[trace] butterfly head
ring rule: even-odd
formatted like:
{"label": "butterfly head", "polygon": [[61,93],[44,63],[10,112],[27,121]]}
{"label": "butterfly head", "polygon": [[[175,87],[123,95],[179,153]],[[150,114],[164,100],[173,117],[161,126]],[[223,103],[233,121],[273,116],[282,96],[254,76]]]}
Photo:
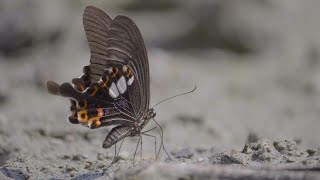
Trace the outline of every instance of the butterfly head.
{"label": "butterfly head", "polygon": [[146,119],[150,119],[155,117],[156,115],[156,113],[154,109],[152,108],[147,111]]}
{"label": "butterfly head", "polygon": [[[156,115],[156,113],[154,109],[152,108],[150,109],[148,109],[144,116],[143,115],[142,121],[139,122],[138,126],[139,128],[143,128],[149,121],[150,119],[155,117]],[[138,130],[141,131],[141,130],[142,129]]]}

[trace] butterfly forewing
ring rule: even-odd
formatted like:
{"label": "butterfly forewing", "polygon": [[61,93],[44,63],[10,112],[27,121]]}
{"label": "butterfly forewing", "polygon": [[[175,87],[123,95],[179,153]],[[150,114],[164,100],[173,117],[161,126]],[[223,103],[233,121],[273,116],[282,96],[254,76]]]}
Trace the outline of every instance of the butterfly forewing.
{"label": "butterfly forewing", "polygon": [[[137,107],[136,111],[142,113],[140,112],[145,112],[149,105],[150,92],[149,75],[149,67],[147,54],[143,40],[141,34],[139,30],[133,21],[129,18],[125,16],[117,16],[114,20],[111,25],[112,30],[114,29],[120,32],[121,36],[116,36],[120,42],[128,42],[124,39],[131,39],[127,44],[131,44],[131,57],[129,63],[134,72],[136,78],[137,76],[139,89],[141,90],[139,97],[141,100],[140,107],[136,106]],[[137,88],[132,87],[133,90]],[[129,91],[132,92],[134,91]]]}
{"label": "butterfly forewing", "polygon": [[90,63],[89,68],[90,66],[90,78],[92,82],[96,82],[99,80],[103,73],[107,63],[107,56],[108,54],[106,50],[108,48],[107,41],[108,37],[108,33],[112,19],[105,13],[101,10],[93,6],[89,6],[85,8],[83,16],[83,22],[84,28],[88,41],[91,54]]}
{"label": "butterfly forewing", "polygon": [[118,16],[112,21],[109,16],[102,11],[94,7],[90,6],[85,9],[83,20],[84,22],[84,27],[89,43],[91,54],[90,66],[91,74],[91,81],[98,81],[106,67],[112,66],[115,63],[120,63],[124,65],[128,65],[133,71],[135,78],[135,80],[132,85],[128,89],[130,95],[129,95],[128,99],[133,106],[134,111],[138,119],[148,107],[149,103],[149,68],[146,50],[144,44],[141,34],[134,22],[129,18],[125,16]]}

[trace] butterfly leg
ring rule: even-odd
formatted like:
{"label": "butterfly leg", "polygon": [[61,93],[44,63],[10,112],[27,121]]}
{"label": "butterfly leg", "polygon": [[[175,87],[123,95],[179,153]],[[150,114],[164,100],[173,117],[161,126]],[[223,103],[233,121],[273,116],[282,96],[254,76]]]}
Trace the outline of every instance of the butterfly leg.
{"label": "butterfly leg", "polygon": [[153,128],[152,128],[141,133],[141,134],[146,135],[146,132],[149,132],[154,130],[157,129],[158,133],[162,140],[160,146],[159,147],[158,154],[156,151],[156,138],[154,135],[155,139],[155,155],[157,160],[160,154],[161,148],[164,147],[163,144],[163,138],[161,137],[163,137],[160,132],[159,127],[155,127]]}
{"label": "butterfly leg", "polygon": [[141,136],[140,136],[137,144],[135,150],[133,160],[133,167],[135,163],[135,157],[137,152],[138,146],[140,142],[141,138]]}
{"label": "butterfly leg", "polygon": [[160,155],[161,149],[162,148],[164,147],[163,141],[163,137],[160,132],[159,128],[158,127],[156,128],[159,135],[161,139],[161,142],[159,148],[158,153],[156,153],[156,159],[158,159]]}
{"label": "butterfly leg", "polygon": [[140,133],[142,134],[155,130],[153,129],[157,129],[159,127],[154,127],[150,129],[143,132]]}
{"label": "butterfly leg", "polygon": [[115,147],[115,152],[114,156],[110,165],[107,166],[109,167],[113,164],[119,160],[119,155],[122,145],[124,141],[124,139],[123,139],[120,144],[120,146],[117,152],[117,150],[116,143],[114,147]]}
{"label": "butterfly leg", "polygon": [[116,144],[114,145],[115,149],[114,147],[115,152],[114,150],[114,155],[112,160],[111,163],[106,167],[108,168],[114,163],[117,155],[117,151]]}
{"label": "butterfly leg", "polygon": [[119,155],[122,145],[124,141],[124,139],[122,139],[121,143],[116,156],[117,159],[115,160],[118,161],[119,159]]}
{"label": "butterfly leg", "polygon": [[142,137],[140,133],[139,135],[141,139],[140,144],[141,149],[140,156],[141,162],[143,160],[142,157],[142,143],[143,145],[142,141]]}
{"label": "butterfly leg", "polygon": [[[166,149],[163,142],[163,129],[162,128],[157,121],[153,118],[152,117],[153,120],[159,128],[161,132],[160,134],[161,138],[161,143],[160,148],[162,146],[163,149],[167,155],[170,160],[172,160],[170,156],[169,155],[169,154]],[[159,152],[160,154],[160,151]]]}
{"label": "butterfly leg", "polygon": [[141,133],[141,134],[146,136],[153,137],[155,142],[155,147],[154,145],[155,149],[155,160],[157,160],[157,148],[156,150],[157,142],[156,140],[158,138],[156,136],[144,133]]}
{"label": "butterfly leg", "polygon": [[161,137],[161,135],[158,127],[154,127],[150,129],[140,133],[143,135],[145,135],[150,137],[154,137],[155,141],[155,159],[159,159],[158,158],[161,148],[161,144],[159,147],[158,154],[156,148],[157,145],[156,140],[156,136],[150,135],[145,133],[155,130],[156,128],[158,132],[160,137]]}

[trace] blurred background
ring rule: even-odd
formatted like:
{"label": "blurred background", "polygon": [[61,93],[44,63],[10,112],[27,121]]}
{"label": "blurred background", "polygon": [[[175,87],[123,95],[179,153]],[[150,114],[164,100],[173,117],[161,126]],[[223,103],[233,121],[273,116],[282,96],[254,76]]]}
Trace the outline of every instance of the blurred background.
{"label": "blurred background", "polygon": [[[203,148],[220,147],[241,150],[246,142],[261,138],[294,140],[304,147],[314,147],[320,144],[320,58],[320,28],[319,13],[320,1],[314,0],[201,0],[80,0],[0,0],[0,165],[12,157],[22,154],[40,158],[53,159],[63,153],[77,153],[95,157],[98,152],[113,154],[113,149],[106,150],[102,148],[102,143],[110,128],[90,130],[78,125],[70,124],[68,120],[70,103],[68,99],[47,94],[45,85],[47,80],[55,80],[60,83],[68,81],[81,75],[83,66],[88,65],[90,54],[82,24],[82,12],[87,5],[93,5],[102,9],[112,18],[120,14],[129,16],[136,22],[143,36],[148,50],[151,78],[151,105],[173,95],[188,91],[197,85],[197,89],[194,93],[177,98],[156,107],[158,122],[163,126],[165,135],[164,141],[169,151],[182,147]],[[138,138],[131,138],[126,141],[122,154],[132,155]],[[144,148],[153,157],[153,139],[144,138]],[[149,127],[156,126],[150,121]]]}

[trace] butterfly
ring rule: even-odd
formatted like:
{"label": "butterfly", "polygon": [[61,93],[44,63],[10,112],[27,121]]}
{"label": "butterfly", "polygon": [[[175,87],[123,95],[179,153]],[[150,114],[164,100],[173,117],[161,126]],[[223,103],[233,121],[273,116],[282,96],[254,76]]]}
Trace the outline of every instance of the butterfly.
{"label": "butterfly", "polygon": [[71,115],[68,120],[74,124],[81,124],[91,129],[114,125],[115,126],[108,134],[103,143],[103,148],[108,148],[129,136],[135,136],[141,134],[142,130],[150,120],[156,116],[154,109],[149,107],[150,91],[150,80],[148,59],[146,49],[140,32],[137,26],[130,18],[120,15],[116,16],[113,20],[103,11],[93,6],[89,6],[85,8],[83,16],[83,23],[91,54],[89,65],[83,68],[83,75],[79,78],[72,79],[72,84],[68,83],[64,83],[60,85],[53,81],[48,81],[47,84],[48,91],[53,94],[69,98],[71,102]]}

